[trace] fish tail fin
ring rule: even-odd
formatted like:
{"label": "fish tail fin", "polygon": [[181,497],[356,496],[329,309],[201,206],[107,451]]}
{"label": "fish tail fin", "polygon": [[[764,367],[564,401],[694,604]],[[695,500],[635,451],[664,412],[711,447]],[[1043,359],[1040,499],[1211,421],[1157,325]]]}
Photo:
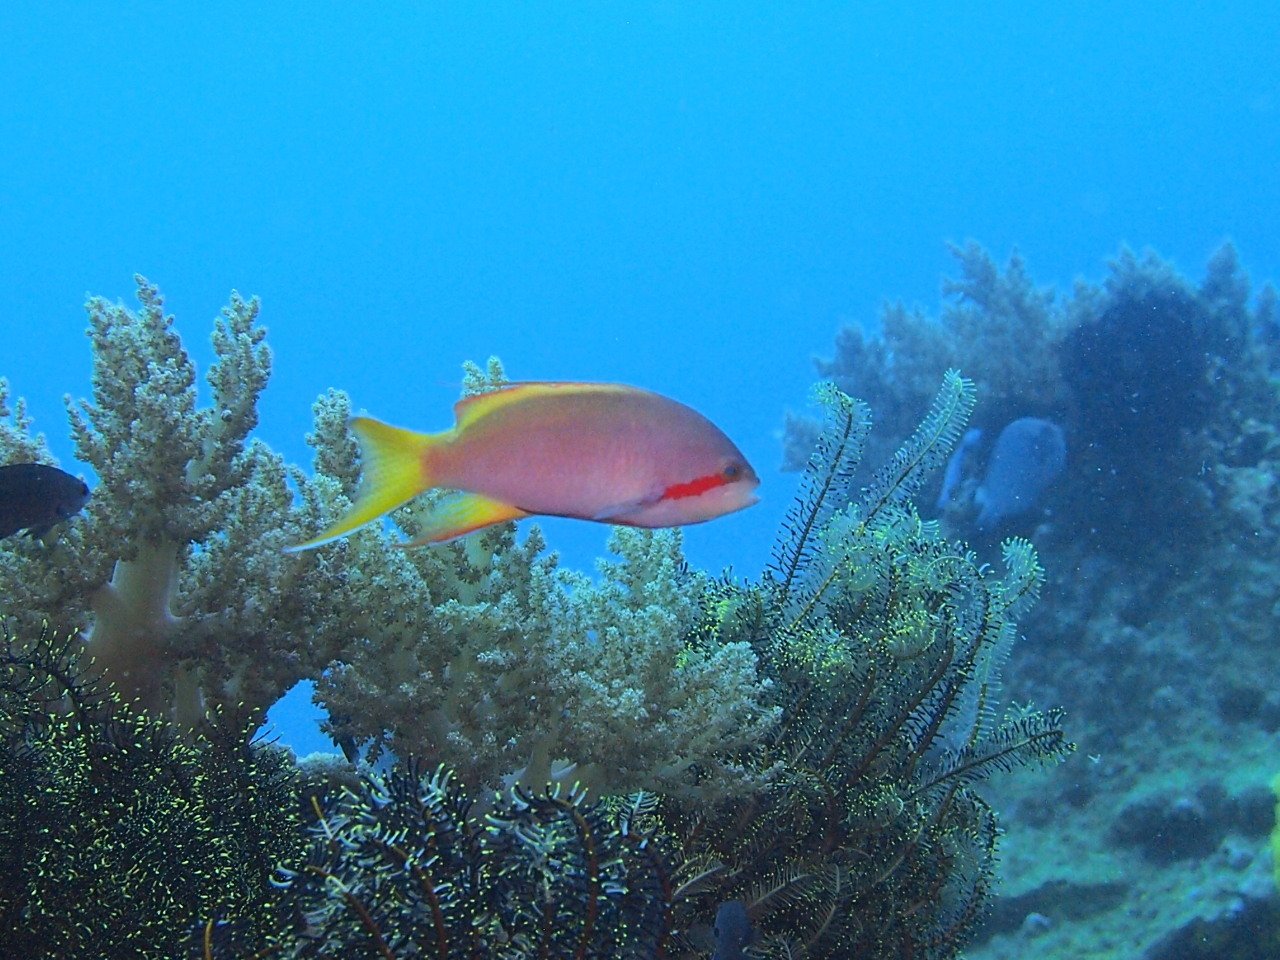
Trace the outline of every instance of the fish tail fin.
{"label": "fish tail fin", "polygon": [[391,426],[372,418],[359,417],[351,419],[348,425],[360,445],[363,478],[354,503],[347,513],[335,523],[310,539],[286,548],[286,552],[300,552],[335,540],[382,516],[432,487],[434,483],[426,467],[427,453],[440,442],[438,435],[423,434]]}

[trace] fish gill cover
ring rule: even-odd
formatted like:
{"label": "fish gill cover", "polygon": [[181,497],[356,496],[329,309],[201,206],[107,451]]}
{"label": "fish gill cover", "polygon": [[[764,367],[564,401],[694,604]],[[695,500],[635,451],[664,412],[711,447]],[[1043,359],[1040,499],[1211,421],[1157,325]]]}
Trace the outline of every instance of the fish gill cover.
{"label": "fish gill cover", "polygon": [[[192,368],[154,287],[140,280],[140,313],[91,300],[95,401],[72,412],[79,452],[101,479],[84,516],[54,537],[0,543],[6,640],[0,665],[3,876],[0,920],[5,952],[126,950],[137,956],[699,957],[711,952],[710,929],[721,903],[745,904],[758,957],[955,957],[990,903],[997,817],[972,787],[993,773],[1067,754],[1058,711],[999,710],[999,669],[1043,576],[1029,543],[1009,540],[1001,577],[917,515],[911,499],[951,450],[975,402],[972,384],[950,371],[925,421],[857,495],[848,484],[871,426],[867,410],[829,384],[818,388],[826,423],[765,578],[748,584],[688,569],[677,532],[617,531],[597,582],[560,570],[535,529],[518,544],[509,525],[414,555],[386,549],[387,532],[363,529],[327,552],[286,557],[280,547],[346,510],[357,481],[355,452],[344,426],[350,403],[335,390],[317,401],[313,473],[291,468],[249,434],[270,363],[254,302],[235,297],[215,328],[214,406],[198,406]],[[295,768],[278,749],[249,739],[267,706],[301,677],[316,679],[335,735],[405,760],[389,770]],[[1,452],[38,449],[20,412],[0,433]],[[467,374],[472,392],[503,382],[499,364]],[[412,536],[420,504],[394,518]],[[58,892],[74,876],[75,903]]]}

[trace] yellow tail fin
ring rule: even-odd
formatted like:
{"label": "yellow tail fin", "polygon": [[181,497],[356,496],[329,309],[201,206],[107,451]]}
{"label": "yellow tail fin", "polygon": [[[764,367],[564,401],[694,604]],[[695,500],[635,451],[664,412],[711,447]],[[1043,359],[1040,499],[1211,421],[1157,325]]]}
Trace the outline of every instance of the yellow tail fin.
{"label": "yellow tail fin", "polygon": [[342,518],[311,539],[286,548],[286,552],[297,552],[313,548],[339,538],[380,517],[433,486],[424,465],[424,454],[439,442],[438,437],[393,427],[371,418],[359,417],[351,419],[348,425],[360,445],[363,477],[354,505]]}

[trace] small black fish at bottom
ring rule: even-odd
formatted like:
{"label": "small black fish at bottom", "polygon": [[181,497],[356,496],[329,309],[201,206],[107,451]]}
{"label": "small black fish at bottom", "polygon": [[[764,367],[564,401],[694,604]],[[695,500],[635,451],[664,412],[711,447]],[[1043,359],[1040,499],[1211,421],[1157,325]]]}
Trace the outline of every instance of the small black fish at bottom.
{"label": "small black fish at bottom", "polygon": [[34,537],[40,537],[54,525],[80,511],[89,499],[90,491],[84,481],[55,467],[38,463],[19,463],[0,467],[0,540],[25,529]]}

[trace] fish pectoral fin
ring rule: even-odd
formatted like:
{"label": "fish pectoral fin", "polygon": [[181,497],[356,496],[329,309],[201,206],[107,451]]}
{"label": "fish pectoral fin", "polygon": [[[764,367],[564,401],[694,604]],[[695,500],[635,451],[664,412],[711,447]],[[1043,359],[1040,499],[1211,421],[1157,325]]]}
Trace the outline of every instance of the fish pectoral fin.
{"label": "fish pectoral fin", "polygon": [[610,505],[593,514],[590,519],[594,521],[610,523],[623,522],[629,517],[653,505],[662,499],[662,491],[658,490],[642,496]]}
{"label": "fish pectoral fin", "polygon": [[407,549],[448,541],[489,526],[530,516],[528,512],[514,506],[471,493],[458,493],[443,500],[434,506],[424,529],[412,540],[395,544],[399,548]]}

